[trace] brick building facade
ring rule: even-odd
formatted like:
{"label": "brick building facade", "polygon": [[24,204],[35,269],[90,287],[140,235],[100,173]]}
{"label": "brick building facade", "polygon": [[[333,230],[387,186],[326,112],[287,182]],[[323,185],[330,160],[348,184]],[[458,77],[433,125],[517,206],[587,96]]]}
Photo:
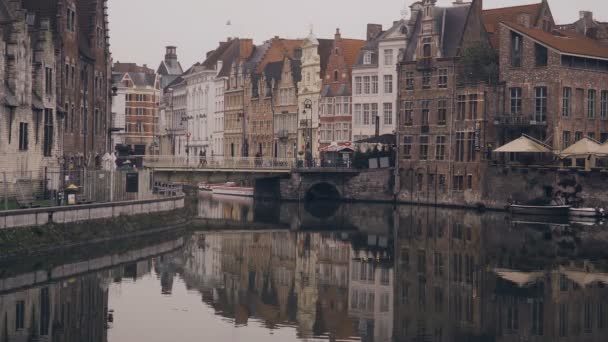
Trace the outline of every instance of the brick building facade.
{"label": "brick building facade", "polygon": [[248,154],[250,156],[258,156],[270,158],[276,155],[274,143],[275,138],[274,131],[274,109],[275,99],[279,94],[275,94],[277,81],[273,76],[273,63],[281,62],[286,58],[299,59],[301,51],[302,40],[292,40],[275,37],[268,44],[262,56],[258,56],[259,60],[249,66],[245,75],[244,84],[245,92],[244,101]]}
{"label": "brick building facade", "polygon": [[352,144],[352,69],[360,50],[365,44],[365,40],[348,39],[342,38],[339,28],[337,29],[334,38],[332,50],[328,60],[325,73],[322,84],[321,98],[319,110],[319,148],[322,149],[332,144],[343,145],[347,145]]}
{"label": "brick building facade", "polygon": [[487,138],[492,135],[488,123],[493,95],[486,82],[463,77],[463,67],[459,60],[459,53],[476,44],[489,45],[481,24],[481,1],[474,0],[470,5],[462,3],[452,7],[442,8],[435,6],[435,0],[427,0],[411,6],[412,14],[408,24],[409,42],[399,69],[399,121],[401,168],[401,183],[403,199],[416,197],[431,200],[444,196],[463,198],[477,195],[481,185]]}
{"label": "brick building facade", "polygon": [[109,49],[106,1],[90,0],[52,0],[46,1],[22,0],[23,8],[36,14],[35,19],[38,22],[46,19],[50,21],[50,28],[53,35],[57,64],[55,81],[57,90],[56,99],[59,112],[63,112],[65,117],[65,130],[62,137],[64,161],[68,168],[83,166],[93,167],[97,158],[108,150],[109,141],[110,99],[110,54]]}
{"label": "brick building facade", "polygon": [[113,117],[111,126],[122,130],[112,133],[112,148],[120,148],[124,145],[128,146],[135,155],[143,155],[158,154],[158,141],[154,139],[158,136],[157,126],[159,119],[159,113],[158,109],[160,98],[160,76],[146,66],[140,67],[134,64],[116,62],[113,67],[113,87],[116,91],[116,96],[113,102],[112,109]]}

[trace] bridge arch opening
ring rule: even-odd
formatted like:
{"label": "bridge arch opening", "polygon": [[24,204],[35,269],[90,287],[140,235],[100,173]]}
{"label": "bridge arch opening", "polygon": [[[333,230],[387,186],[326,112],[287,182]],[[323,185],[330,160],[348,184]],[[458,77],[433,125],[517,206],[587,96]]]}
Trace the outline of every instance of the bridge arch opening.
{"label": "bridge arch opening", "polygon": [[305,197],[306,201],[318,201],[322,200],[329,201],[333,201],[340,200],[341,196],[339,191],[335,185],[325,182],[321,182],[323,183],[318,183],[312,186],[307,192]]}

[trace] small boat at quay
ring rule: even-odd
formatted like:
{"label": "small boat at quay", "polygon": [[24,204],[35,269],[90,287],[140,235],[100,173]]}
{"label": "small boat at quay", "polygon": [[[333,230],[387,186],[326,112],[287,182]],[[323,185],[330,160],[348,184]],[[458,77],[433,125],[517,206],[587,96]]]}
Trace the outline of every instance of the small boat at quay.
{"label": "small boat at quay", "polygon": [[229,182],[224,185],[220,186],[213,186],[211,191],[215,195],[226,195],[230,196],[249,197],[254,197],[254,187],[240,187],[233,183]]}
{"label": "small boat at quay", "polygon": [[569,215],[572,217],[598,218],[606,216],[605,215],[605,213],[603,209],[595,208],[570,208],[569,211]]}
{"label": "small boat at quay", "polygon": [[509,209],[512,214],[527,215],[532,215],[555,216],[568,216],[570,212],[571,206],[567,205],[523,205],[513,204],[509,206]]}
{"label": "small boat at quay", "polygon": [[198,184],[198,190],[203,191],[212,191],[213,187],[218,186],[223,186],[226,184],[215,184],[203,182],[202,182]]}

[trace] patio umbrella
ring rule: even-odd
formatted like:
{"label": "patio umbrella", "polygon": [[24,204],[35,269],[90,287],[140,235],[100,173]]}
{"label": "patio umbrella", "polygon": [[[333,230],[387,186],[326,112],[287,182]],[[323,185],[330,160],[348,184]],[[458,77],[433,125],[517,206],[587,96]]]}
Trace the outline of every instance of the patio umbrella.
{"label": "patio umbrella", "polygon": [[530,137],[523,135],[523,136],[494,150],[494,152],[501,153],[552,153],[552,150],[546,145]]}
{"label": "patio umbrella", "polygon": [[564,150],[560,152],[560,158],[567,158],[577,156],[585,156],[593,154],[596,154],[601,145],[596,141],[590,138],[585,137],[575,143]]}

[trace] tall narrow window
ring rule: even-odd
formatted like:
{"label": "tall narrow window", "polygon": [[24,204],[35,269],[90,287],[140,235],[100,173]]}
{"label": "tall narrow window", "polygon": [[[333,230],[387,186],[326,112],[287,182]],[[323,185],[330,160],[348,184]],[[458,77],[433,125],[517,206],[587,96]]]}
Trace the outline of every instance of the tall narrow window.
{"label": "tall narrow window", "polygon": [[372,76],[371,79],[371,93],[374,94],[378,94],[379,90],[378,81],[379,83],[378,76]]}
{"label": "tall narrow window", "polygon": [[443,99],[438,101],[437,107],[437,125],[444,125],[446,124],[447,116],[447,100]]}
{"label": "tall narrow window", "polygon": [[465,149],[465,133],[463,132],[457,132],[456,135],[456,151],[455,160],[458,161],[464,161]]}
{"label": "tall narrow window", "polygon": [[391,94],[393,91],[393,76],[391,75],[384,75],[384,93],[389,94]]}
{"label": "tall narrow window", "polygon": [[378,117],[378,104],[376,103],[372,103],[371,106],[371,111],[372,125],[375,125],[377,121]]}
{"label": "tall narrow window", "polygon": [[370,123],[370,104],[364,104],[363,107],[363,124],[365,125],[369,125]]}
{"label": "tall narrow window", "polygon": [[510,88],[510,102],[511,114],[514,115],[520,115],[522,112],[522,88],[516,87],[512,88]]}
{"label": "tall narrow window", "polygon": [[19,300],[16,302],[15,317],[15,330],[20,331],[18,330],[24,329],[25,315],[25,303],[23,300]]}
{"label": "tall narrow window", "polygon": [[430,105],[430,101],[428,100],[423,100],[421,103],[421,109],[422,107],[421,114],[421,125],[424,126],[428,126],[429,124]]}
{"label": "tall narrow window", "polygon": [[45,67],[45,91],[47,95],[52,95],[53,93],[53,69],[49,67]]}
{"label": "tall narrow window", "polygon": [[563,91],[563,92],[562,115],[565,117],[569,117],[571,114],[572,93],[572,89],[569,87],[565,87],[564,86]]}
{"label": "tall narrow window", "polygon": [[28,136],[28,123],[22,122],[21,122],[19,126],[19,150],[24,151],[28,150],[29,139]]}
{"label": "tall narrow window", "polygon": [[406,72],[406,90],[414,90],[415,83],[414,72]]}
{"label": "tall narrow window", "polygon": [[471,162],[476,160],[475,141],[475,133],[473,132],[468,132],[467,135],[467,161]]}
{"label": "tall narrow window", "polygon": [[438,160],[445,160],[445,155],[446,137],[444,136],[437,136],[436,139],[436,152],[435,159]]}
{"label": "tall narrow window", "polygon": [[43,150],[44,156],[48,157],[52,156],[53,142],[53,109],[45,109],[44,116],[44,125]]}
{"label": "tall narrow window", "polygon": [[546,122],[547,108],[547,87],[535,87],[535,121],[541,123]]}
{"label": "tall narrow window", "polygon": [[413,110],[414,110],[413,106],[413,102],[409,101],[402,101],[403,119],[403,123],[405,126],[409,126],[413,125]]}
{"label": "tall narrow window", "polygon": [[608,91],[604,90],[602,91],[601,92],[601,108],[600,116],[602,120],[608,119]]}
{"label": "tall narrow window", "polygon": [[370,76],[364,76],[363,79],[363,94],[370,94],[371,87],[370,82]]}
{"label": "tall narrow window", "polygon": [[464,120],[465,119],[466,105],[466,95],[458,95],[457,100],[457,115],[456,119],[460,121]]}
{"label": "tall narrow window", "polygon": [[448,82],[448,69],[446,68],[442,68],[444,69],[439,69],[438,84],[438,88],[442,88],[443,89],[447,88]]}
{"label": "tall narrow window", "polygon": [[571,135],[570,131],[563,131],[562,138],[562,149],[564,149],[568,148],[571,144]]}
{"label": "tall narrow window", "polygon": [[413,140],[412,136],[404,136],[404,142],[403,155],[404,159],[411,159],[411,155],[412,149]]}
{"label": "tall narrow window", "polygon": [[469,119],[471,120],[475,120],[477,119],[478,105],[478,95],[476,94],[472,94],[470,95],[469,96]]}
{"label": "tall narrow window", "polygon": [[589,91],[588,89],[588,97],[587,106],[588,104],[587,116],[590,120],[595,118],[596,108],[596,90],[594,90],[590,89]]}
{"label": "tall narrow window", "polygon": [[429,148],[429,137],[427,136],[420,136],[419,140],[420,144],[420,160],[428,160],[429,158],[428,154]]}
{"label": "tall narrow window", "polygon": [[548,62],[548,49],[545,47],[541,45],[537,44],[535,44],[535,58],[536,66],[538,67],[542,67],[547,66]]}
{"label": "tall narrow window", "polygon": [[427,89],[431,88],[431,83],[432,73],[429,71],[423,71],[422,74],[422,87],[423,89]]}
{"label": "tall narrow window", "polygon": [[514,67],[521,67],[522,63],[523,37],[520,35],[514,32],[512,32],[511,37],[511,66]]}
{"label": "tall narrow window", "polygon": [[339,79],[339,71],[335,70],[337,71],[334,71],[334,82],[337,82]]}
{"label": "tall narrow window", "polygon": [[383,106],[384,124],[385,126],[389,126],[393,124],[393,104],[391,103],[384,103]]}
{"label": "tall narrow window", "polygon": [[393,50],[391,49],[387,49],[385,50],[384,51],[384,65],[386,66],[390,66],[394,64],[393,59]]}
{"label": "tall narrow window", "polygon": [[357,76],[353,79],[355,79],[355,95],[359,95],[362,94],[362,78],[361,76]]}

